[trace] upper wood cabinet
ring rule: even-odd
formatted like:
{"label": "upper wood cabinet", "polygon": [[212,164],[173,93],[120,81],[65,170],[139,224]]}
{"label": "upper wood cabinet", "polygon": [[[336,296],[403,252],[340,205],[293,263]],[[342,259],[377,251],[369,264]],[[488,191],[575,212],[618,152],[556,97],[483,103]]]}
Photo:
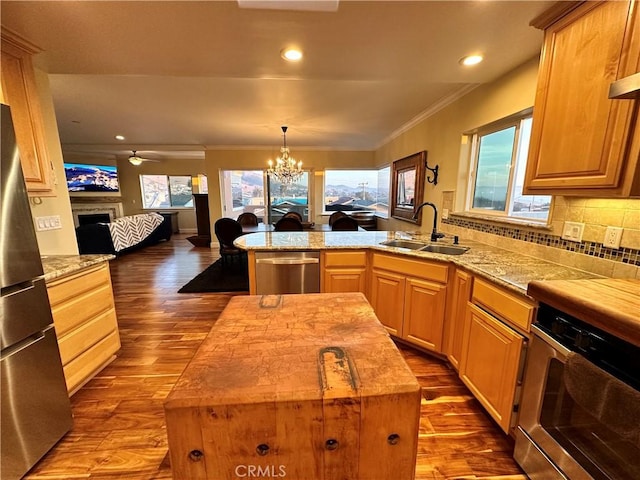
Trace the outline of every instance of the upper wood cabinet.
{"label": "upper wood cabinet", "polygon": [[627,1],[584,2],[558,19],[546,14],[533,21],[532,25],[545,30],[534,110],[532,130],[524,193],[608,197],[640,196],[639,160],[640,148],[640,129],[638,125],[639,100],[613,100],[608,98],[610,83],[640,71],[640,15],[638,2]]}
{"label": "upper wood cabinet", "polygon": [[32,55],[41,50],[3,27],[1,35],[1,71],[2,101],[11,107],[12,118],[24,176],[29,194],[37,196],[55,196],[53,185],[53,171],[46,147],[44,124],[35,78],[32,62]]}

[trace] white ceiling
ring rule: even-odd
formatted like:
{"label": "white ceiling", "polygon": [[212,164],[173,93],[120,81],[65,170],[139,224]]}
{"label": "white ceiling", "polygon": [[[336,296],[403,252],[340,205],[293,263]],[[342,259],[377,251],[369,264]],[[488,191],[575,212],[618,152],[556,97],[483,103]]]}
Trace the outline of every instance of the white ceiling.
{"label": "white ceiling", "polygon": [[[337,12],[241,9],[235,1],[2,1],[1,24],[44,49],[36,58],[37,66],[48,72],[64,152],[89,151],[126,155],[130,148],[150,157],[189,152],[201,156],[204,149],[225,146],[274,146],[281,144],[280,125],[289,125],[287,139],[289,146],[363,150],[374,150],[417,117],[478,84],[495,79],[539,53],[543,34],[529,25],[529,21],[555,2],[543,1],[417,1],[340,1]],[[279,52],[288,45],[298,45],[306,55],[300,64],[286,63]],[[465,69],[457,62],[462,56],[481,51],[487,60],[475,67]],[[116,133],[126,136],[124,143],[114,140]]]}

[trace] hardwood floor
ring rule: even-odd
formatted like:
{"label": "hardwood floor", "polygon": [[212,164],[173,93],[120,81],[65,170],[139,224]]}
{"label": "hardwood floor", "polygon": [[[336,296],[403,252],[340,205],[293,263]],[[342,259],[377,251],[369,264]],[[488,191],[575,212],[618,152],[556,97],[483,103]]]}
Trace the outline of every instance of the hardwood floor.
{"label": "hardwood floor", "polygon": [[[233,294],[176,294],[177,290],[217,258],[217,251],[192,247],[184,235],[175,235],[170,241],[129,254],[110,262],[122,346],[117,359],[72,397],[74,427],[32,470],[25,479],[151,480],[171,478],[163,409],[164,399]],[[423,397],[416,479],[495,479],[506,480],[526,478],[511,457],[512,443],[491,420],[446,363],[400,345],[401,351],[423,387]]]}

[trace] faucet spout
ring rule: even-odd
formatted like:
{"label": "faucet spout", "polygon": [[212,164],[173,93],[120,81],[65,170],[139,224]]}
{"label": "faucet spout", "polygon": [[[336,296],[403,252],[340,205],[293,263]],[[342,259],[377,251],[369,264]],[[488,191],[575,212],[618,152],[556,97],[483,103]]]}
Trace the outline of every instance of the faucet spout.
{"label": "faucet spout", "polygon": [[414,214],[413,219],[416,220],[421,209],[425,206],[429,206],[433,209],[434,213],[433,220],[433,227],[431,235],[431,241],[436,241],[440,238],[444,237],[444,234],[437,232],[437,224],[438,214],[436,205],[431,202],[424,202],[418,206]]}

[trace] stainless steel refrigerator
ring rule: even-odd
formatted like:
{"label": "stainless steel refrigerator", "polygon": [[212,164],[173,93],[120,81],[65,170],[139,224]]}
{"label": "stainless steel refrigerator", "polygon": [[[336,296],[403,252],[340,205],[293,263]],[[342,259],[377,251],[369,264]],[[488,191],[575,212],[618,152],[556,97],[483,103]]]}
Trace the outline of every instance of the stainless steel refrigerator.
{"label": "stainless steel refrigerator", "polygon": [[32,219],[9,107],[1,104],[0,235],[0,316],[1,444],[0,478],[4,480],[19,479],[72,427],[72,416],[44,278],[44,274]]}

